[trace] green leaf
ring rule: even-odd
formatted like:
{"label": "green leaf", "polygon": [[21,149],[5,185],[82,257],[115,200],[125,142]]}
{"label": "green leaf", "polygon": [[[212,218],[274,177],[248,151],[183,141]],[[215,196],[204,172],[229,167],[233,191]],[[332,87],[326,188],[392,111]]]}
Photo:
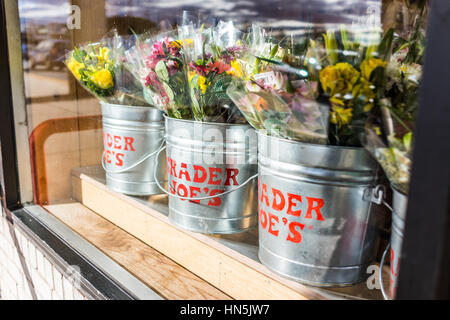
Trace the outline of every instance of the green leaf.
{"label": "green leaf", "polygon": [[335,65],[338,61],[338,46],[334,32],[330,31],[327,32],[327,33],[323,35],[325,42],[326,49],[328,57],[328,59],[331,65]]}
{"label": "green leaf", "polygon": [[279,48],[278,44],[277,46],[276,44],[272,49],[270,53],[270,59],[274,58],[278,52]]}
{"label": "green leaf", "polygon": [[386,62],[390,57],[390,53],[391,53],[394,36],[394,29],[390,28],[385,34],[378,47],[378,51],[381,59],[385,60]]}
{"label": "green leaf", "polygon": [[174,95],[173,91],[170,87],[166,82],[163,82],[163,85],[166,92],[170,100],[173,101],[174,99]]}
{"label": "green leaf", "polygon": [[406,148],[406,150],[410,150],[411,149],[413,134],[412,136],[412,132],[408,132],[408,133],[404,135],[403,139],[403,143]]}
{"label": "green leaf", "polygon": [[169,80],[169,74],[166,66],[163,60],[161,60],[156,64],[155,68],[155,72],[161,82],[168,82]]}
{"label": "green leaf", "polygon": [[347,31],[343,28],[341,30],[341,36],[342,42],[344,49],[345,50],[349,50],[351,49],[350,44],[351,44],[349,40]]}

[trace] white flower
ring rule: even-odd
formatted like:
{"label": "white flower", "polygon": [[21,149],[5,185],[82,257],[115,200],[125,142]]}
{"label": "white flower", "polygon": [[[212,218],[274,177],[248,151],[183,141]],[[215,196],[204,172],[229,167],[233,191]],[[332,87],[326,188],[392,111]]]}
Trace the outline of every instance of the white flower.
{"label": "white flower", "polygon": [[419,85],[422,75],[422,66],[418,64],[413,64],[415,63],[406,66],[405,78],[417,85]]}

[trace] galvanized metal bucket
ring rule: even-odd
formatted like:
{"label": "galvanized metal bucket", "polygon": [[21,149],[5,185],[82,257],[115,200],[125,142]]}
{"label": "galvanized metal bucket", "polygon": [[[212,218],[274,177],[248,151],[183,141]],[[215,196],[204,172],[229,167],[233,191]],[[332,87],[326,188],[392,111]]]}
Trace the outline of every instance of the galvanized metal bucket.
{"label": "galvanized metal bucket", "polygon": [[163,190],[169,195],[169,219],[173,224],[190,231],[207,234],[230,234],[243,232],[257,225],[257,185],[256,181],[257,173],[257,137],[255,131],[247,125],[197,122],[166,117],[167,171],[170,191]]}
{"label": "galvanized metal bucket", "polygon": [[[383,255],[381,263],[381,268],[383,268],[386,256],[390,248],[390,271],[389,292],[387,295],[382,285],[382,292],[385,299],[395,299],[400,263],[401,254],[405,224],[408,201],[408,196],[392,188],[393,192],[392,224],[391,241]],[[380,283],[382,283],[382,277]]]}
{"label": "galvanized metal bucket", "polygon": [[286,140],[269,136],[259,133],[259,258],[264,265],[279,274],[303,283],[319,286],[348,285],[363,281],[367,276],[367,268],[374,259],[379,227],[382,216],[374,213],[385,208],[372,202],[372,196],[376,186],[378,165],[364,149],[315,145]]}
{"label": "galvanized metal bucket", "polygon": [[[130,106],[101,103],[102,107],[103,122],[104,152],[102,159],[102,163],[106,173],[106,183],[109,188],[120,193],[137,196],[145,196],[162,193],[154,180],[154,158],[164,143],[164,124],[163,113],[155,108],[147,107]],[[165,160],[163,165],[159,167],[159,175],[165,177]],[[165,155],[160,153],[161,160],[165,159]]]}

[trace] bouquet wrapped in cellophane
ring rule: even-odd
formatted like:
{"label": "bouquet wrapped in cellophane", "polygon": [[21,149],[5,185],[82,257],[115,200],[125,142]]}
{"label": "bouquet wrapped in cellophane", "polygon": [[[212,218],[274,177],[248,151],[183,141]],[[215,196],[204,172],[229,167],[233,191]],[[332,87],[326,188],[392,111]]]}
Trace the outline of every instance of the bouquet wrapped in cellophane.
{"label": "bouquet wrapped in cellophane", "polygon": [[318,82],[319,101],[326,101],[330,109],[328,138],[329,144],[339,146],[362,147],[361,137],[368,123],[375,120],[379,111],[379,103],[378,98],[379,92],[383,90],[383,76],[386,65],[378,50],[383,45],[380,41],[380,31],[376,29],[367,31],[362,34],[358,32],[350,33],[344,27],[339,30],[328,31],[320,37],[308,40],[308,47],[304,59],[304,65],[308,72],[309,78]]}
{"label": "bouquet wrapped in cellophane", "polygon": [[142,93],[142,87],[139,83],[128,70],[126,66],[125,55],[126,50],[135,39],[132,37],[125,37],[119,36],[116,30],[113,30],[100,41],[96,43],[91,43],[76,47],[65,56],[65,63],[76,79],[85,89],[100,100],[111,104],[132,105],[147,106]]}
{"label": "bouquet wrapped in cellophane", "polygon": [[227,94],[228,87],[234,78],[242,78],[242,72],[237,61],[247,48],[244,38],[245,35],[234,26],[233,22],[220,21],[215,27],[205,28],[201,26],[197,28],[192,24],[179,27],[179,37],[186,40],[185,43],[190,42],[184,48],[190,94],[191,106],[195,121],[232,123],[242,123],[246,121]]}
{"label": "bouquet wrapped in cellophane", "polygon": [[165,112],[171,117],[182,119],[192,119],[192,113],[190,107],[190,96],[187,78],[185,62],[183,55],[185,45],[190,45],[179,40],[175,31],[166,31],[155,36],[145,35],[138,38],[135,46],[126,52],[127,61],[129,62],[129,69],[141,83],[144,89],[144,95],[148,103],[151,103],[161,110]]}
{"label": "bouquet wrapped in cellophane", "polygon": [[318,87],[317,82],[308,80],[308,73],[304,68],[300,57],[305,47],[294,43],[290,37],[287,41],[276,42],[269,37],[263,29],[253,26],[249,36],[250,48],[238,61],[242,76],[234,81],[228,89],[228,94],[244,115],[249,123],[256,129],[269,135],[306,142],[323,144],[327,144],[328,108],[317,101]]}
{"label": "bouquet wrapped in cellophane", "polygon": [[364,146],[372,153],[384,170],[393,188],[404,194],[408,194],[412,163],[413,135],[415,128],[415,122],[419,101],[419,89],[422,76],[423,63],[425,48],[425,32],[423,25],[427,5],[423,1],[420,14],[413,29],[407,33],[409,38],[402,38],[392,30],[386,32],[383,42],[387,62],[383,91],[379,94],[381,113],[381,126],[372,125],[367,128]]}

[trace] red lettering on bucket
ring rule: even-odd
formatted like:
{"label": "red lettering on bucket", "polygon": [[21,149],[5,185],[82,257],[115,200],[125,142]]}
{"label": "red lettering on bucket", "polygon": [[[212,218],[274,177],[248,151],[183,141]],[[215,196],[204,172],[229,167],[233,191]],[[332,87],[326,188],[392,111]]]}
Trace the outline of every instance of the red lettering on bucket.
{"label": "red lettering on bucket", "polygon": [[125,140],[125,146],[124,150],[129,151],[127,150],[131,151],[135,151],[134,146],[133,148],[134,138],[130,137],[126,137],[124,138]]}
{"label": "red lettering on bucket", "polygon": [[[273,197],[273,202],[272,209],[273,209],[280,212],[283,211],[283,210],[285,206],[285,200],[284,196],[280,190],[273,188],[272,187]],[[278,203],[277,199],[277,197],[280,201]]]}
{"label": "red lettering on bucket", "polygon": [[301,210],[293,210],[294,206],[295,208],[297,204],[293,202],[294,199],[298,201],[300,204],[302,201],[302,196],[289,193],[288,193],[288,208],[286,213],[289,215],[300,217],[301,213]]}
{"label": "red lettering on bucket", "polygon": [[[189,186],[190,192],[190,198],[194,198],[198,196],[200,193],[201,195],[201,189],[199,187]],[[200,200],[193,200],[190,202],[196,203],[200,203]]]}
{"label": "red lettering on bucket", "polygon": [[277,237],[278,237],[279,231],[280,230],[274,230],[273,227],[277,225],[275,225],[275,220],[278,224],[279,222],[279,218],[277,216],[270,213],[269,214],[269,225],[268,232]]}
{"label": "red lettering on bucket", "polygon": [[219,177],[218,174],[222,174],[222,169],[218,168],[215,168],[211,167],[210,169],[209,167],[210,177],[208,184],[213,185],[220,185],[221,183],[221,179],[215,180]]}
{"label": "red lettering on bucket", "polygon": [[105,162],[108,162],[106,163],[111,164],[112,162],[111,158],[110,155],[111,157],[111,152],[108,150],[106,150],[105,153]]}
{"label": "red lettering on bucket", "polygon": [[[212,199],[208,202],[208,206],[212,206],[217,207],[221,205],[222,203],[222,201],[220,197],[217,197]],[[215,189],[217,190],[212,190],[210,194],[212,196],[223,193],[225,191],[221,190],[219,190]]]}
{"label": "red lettering on bucket", "polygon": [[259,218],[260,224],[263,229],[266,229],[268,221],[267,215],[265,211],[264,210],[260,208],[259,213]]}
{"label": "red lettering on bucket", "polygon": [[[189,197],[189,194],[187,189],[186,186],[180,183],[178,186],[177,190],[177,194],[182,197]],[[182,190],[184,192],[179,192]]]}
{"label": "red lettering on bucket", "polygon": [[322,215],[320,210],[324,205],[324,201],[323,199],[313,198],[307,197],[308,205],[308,209],[305,218],[308,219],[312,219],[312,211],[315,211],[317,217],[315,218],[320,221],[324,221],[325,220]]}
{"label": "red lettering on bucket", "polygon": [[125,155],[121,153],[118,153],[116,156],[116,161],[117,159],[116,165],[120,167],[121,167],[125,164],[124,163],[123,159]]}
{"label": "red lettering on bucket", "polygon": [[393,300],[395,297],[395,295],[397,287],[396,280],[398,276],[400,263],[400,257],[396,255],[396,254],[393,248],[391,246],[390,255],[390,280],[389,295]]}
{"label": "red lettering on bucket", "polygon": [[[182,197],[189,198],[195,198],[212,197],[214,198],[208,199],[207,206],[217,207],[223,204],[222,197],[213,197],[226,191],[217,187],[225,184],[225,186],[229,186],[232,181],[234,185],[238,185],[237,181],[237,177],[239,173],[239,169],[233,168],[229,168],[225,169],[213,167],[205,167],[198,165],[182,163],[183,162],[178,163],[173,159],[167,156],[167,170],[168,174],[171,178],[172,183],[178,185],[177,191],[171,189],[172,194],[177,194]],[[197,200],[190,200],[190,202],[200,204],[202,200]],[[199,185],[194,186],[188,185],[192,182]],[[178,192],[183,190],[183,195]],[[177,182],[175,178],[182,180]],[[189,195],[187,195],[187,190],[189,190]],[[209,187],[211,186],[216,186],[213,188]]]}
{"label": "red lettering on bucket", "polygon": [[[305,225],[297,222],[291,222],[289,225],[289,229],[290,233],[288,236],[287,240],[292,242],[295,243],[300,243],[302,240],[301,233],[299,232],[304,230]],[[300,228],[300,231],[299,231],[295,228]]]}
{"label": "red lettering on bucket", "polygon": [[113,137],[114,143],[114,149],[121,150],[122,150],[122,145],[120,144],[121,142],[121,137],[119,136],[115,136]]}
{"label": "red lettering on bucket", "polygon": [[168,160],[170,161],[170,175],[175,176],[173,177],[177,177],[176,168],[176,162],[172,159]]}
{"label": "red lettering on bucket", "polygon": [[229,186],[231,185],[230,180],[233,180],[233,184],[234,186],[238,186],[239,185],[236,178],[240,170],[236,169],[227,168],[226,170],[227,174],[225,186]]}
{"label": "red lettering on bucket", "polygon": [[269,201],[267,193],[267,185],[263,184],[262,185],[261,189],[261,193],[260,202],[262,203],[264,199],[267,206],[271,205],[269,203]]}
{"label": "red lettering on bucket", "polygon": [[186,181],[190,182],[191,180],[189,173],[187,170],[187,165],[183,163],[182,162],[181,167],[182,169],[186,169],[184,170],[180,170],[179,177],[181,180],[182,176],[184,176]]}
{"label": "red lettering on bucket", "polygon": [[103,133],[104,140],[105,154],[105,160],[108,164],[112,164],[118,167],[123,167],[125,164],[125,158],[126,154],[122,152],[117,152],[122,150],[132,152],[137,151],[133,148],[134,138],[130,137],[125,137],[118,135],[112,135],[108,133]]}
{"label": "red lettering on bucket", "polygon": [[[287,234],[285,240],[292,243],[299,244],[303,241],[303,232],[308,231],[312,232],[315,226],[299,220],[300,218],[304,219],[319,221],[325,221],[322,211],[325,206],[325,201],[319,198],[304,196],[283,191],[283,190],[269,186],[263,183],[263,180],[258,180],[259,197],[258,210],[260,226],[265,231],[276,237]],[[306,203],[303,202],[303,197],[307,199]],[[285,228],[288,232],[280,232]],[[302,212],[306,213],[302,218]]]}
{"label": "red lettering on bucket", "polygon": [[[203,183],[206,181],[207,177],[207,172],[203,167],[196,165],[193,166],[193,167],[195,171],[195,175],[194,180],[195,183]],[[200,178],[199,174],[199,171],[201,171],[202,175]]]}
{"label": "red lettering on bucket", "polygon": [[113,139],[110,134],[107,134],[106,137],[106,145],[110,148],[112,148],[113,144]]}

